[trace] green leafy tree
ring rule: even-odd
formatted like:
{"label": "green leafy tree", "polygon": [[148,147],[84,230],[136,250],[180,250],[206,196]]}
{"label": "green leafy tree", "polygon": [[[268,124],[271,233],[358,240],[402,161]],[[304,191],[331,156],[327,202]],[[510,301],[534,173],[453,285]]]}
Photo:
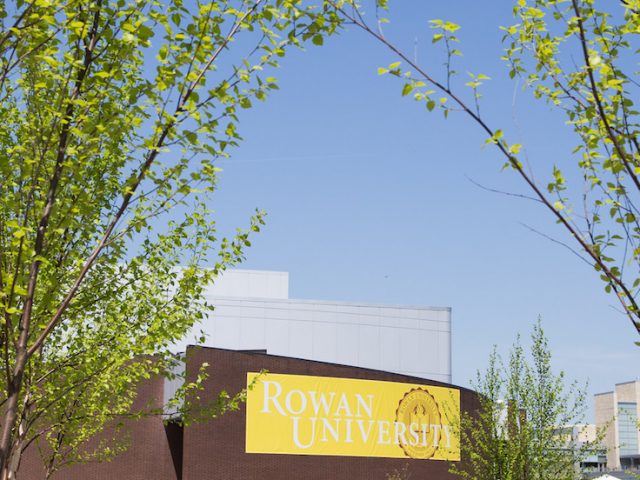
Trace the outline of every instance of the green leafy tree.
{"label": "green leafy tree", "polygon": [[[217,238],[210,203],[218,169],[213,161],[239,142],[238,114],[277,87],[276,80],[267,73],[290,48],[309,40],[318,45],[340,25],[333,9],[323,3],[315,8],[300,0],[154,1],[126,0],[17,0],[0,4],[0,304],[0,480],[14,479],[24,450],[35,444],[44,452],[47,478],[65,463],[92,459],[115,451],[111,446],[89,452],[81,446],[116,418],[131,414],[136,385],[153,375],[167,374],[175,360],[168,348],[212,309],[202,298],[203,288],[227,267],[241,261],[251,233],[259,230],[264,218],[260,211],[235,238]],[[228,398],[217,411],[232,406],[237,397]],[[199,385],[187,384],[183,393]]]}
{"label": "green leafy tree", "polygon": [[[461,51],[457,48],[459,24],[434,19],[430,26],[435,29],[432,42],[444,46],[446,56],[445,71],[440,73],[433,65],[420,65],[390,41],[379,26],[385,20],[376,14],[377,23],[369,24],[361,5],[351,0],[330,0],[345,19],[388,48],[398,57],[398,61],[379,69],[379,73],[398,76],[403,82],[402,95],[412,97],[431,110],[442,111],[446,118],[451,112],[460,112],[478,126],[487,136],[486,142],[498,150],[504,161],[504,168],[515,172],[529,191],[528,196],[545,208],[566,232],[568,240],[563,243],[593,266],[605,285],[605,289],[616,297],[637,333],[640,333],[640,308],[637,299],[640,288],[640,145],[638,138],[639,115],[635,102],[640,92],[634,46],[640,26],[640,0],[613,2],[590,0],[516,0],[512,9],[517,23],[503,28],[506,49],[502,55],[512,79],[520,78],[532,92],[535,99],[543,100],[563,112],[575,138],[574,153],[554,166],[545,183],[539,183],[523,161],[522,145],[509,142],[503,126],[493,125],[480,110],[482,84],[490,79],[486,74],[471,74],[469,79],[459,82],[452,64]],[[373,6],[378,9],[387,8],[387,0],[376,0]]]}
{"label": "green leafy tree", "polygon": [[504,364],[494,348],[486,371],[478,374],[474,387],[479,395],[479,409],[475,414],[463,413],[458,429],[461,437],[461,454],[464,461],[451,464],[450,471],[458,476],[471,480],[570,480],[579,478],[578,464],[582,459],[596,452],[600,436],[591,443],[580,443],[565,434],[566,427],[576,425],[583,421],[585,406],[585,392],[575,383],[566,388],[563,372],[557,375],[552,371],[550,348],[539,322],[534,328],[531,337],[532,343],[529,359],[518,340],[512,347],[507,364]]}

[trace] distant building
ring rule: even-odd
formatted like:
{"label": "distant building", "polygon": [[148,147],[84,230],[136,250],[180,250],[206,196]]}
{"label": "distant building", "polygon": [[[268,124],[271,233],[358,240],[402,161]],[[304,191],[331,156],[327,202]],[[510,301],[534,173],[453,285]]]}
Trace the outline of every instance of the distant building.
{"label": "distant building", "polygon": [[243,270],[227,270],[206,295],[209,302],[215,306],[215,312],[200,324],[177,350],[182,350],[197,338],[201,329],[206,335],[205,346],[235,350],[263,351],[269,354],[374,369],[449,383],[451,382],[451,309],[447,307],[433,307],[371,304],[367,303],[293,299],[289,298],[289,276],[287,272]]}
{"label": "distant building", "polygon": [[573,450],[578,450],[585,447],[588,451],[585,457],[581,458],[576,465],[576,471],[585,472],[601,472],[605,470],[607,465],[606,451],[605,447],[598,444],[598,430],[595,424],[575,424],[557,428],[557,432],[563,439],[566,443],[567,447]]}
{"label": "distant building", "polygon": [[607,468],[611,470],[630,469],[638,469],[640,465],[640,430],[638,426],[638,419],[640,415],[640,379],[634,381],[616,384],[614,391],[596,394],[594,400],[596,425],[600,428],[606,428],[606,434],[604,440],[604,444],[607,450]]}

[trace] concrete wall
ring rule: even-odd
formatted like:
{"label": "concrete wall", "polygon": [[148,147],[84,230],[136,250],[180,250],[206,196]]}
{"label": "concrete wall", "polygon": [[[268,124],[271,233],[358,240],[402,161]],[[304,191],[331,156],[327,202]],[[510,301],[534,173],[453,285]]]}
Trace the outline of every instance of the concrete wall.
{"label": "concrete wall", "polygon": [[607,392],[594,395],[595,423],[598,428],[608,427],[603,441],[604,445],[607,450],[607,467],[610,469],[620,469],[618,429],[615,419],[617,412],[617,405],[616,392]]}

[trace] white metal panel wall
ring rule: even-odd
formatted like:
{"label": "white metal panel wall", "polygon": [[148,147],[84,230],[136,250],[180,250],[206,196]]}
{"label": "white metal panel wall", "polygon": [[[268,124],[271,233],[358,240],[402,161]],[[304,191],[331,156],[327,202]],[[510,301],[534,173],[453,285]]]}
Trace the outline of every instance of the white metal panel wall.
{"label": "white metal panel wall", "polygon": [[216,280],[215,284],[211,286],[210,291],[211,295],[252,298],[275,298],[284,299],[288,298],[288,272],[283,272],[248,270],[227,270]]}
{"label": "white metal panel wall", "polygon": [[449,308],[431,308],[365,305],[323,301],[221,297],[213,296],[209,299],[216,307],[214,315],[205,322],[202,329],[209,335],[205,344],[214,347],[233,349],[265,349],[271,354],[351,365],[400,373],[447,382],[451,382],[451,317]]}
{"label": "white metal panel wall", "polygon": [[181,352],[198,338],[201,329],[206,335],[205,345],[236,350],[264,349],[271,354],[377,369],[447,382],[451,383],[451,312],[449,308],[375,305],[322,301],[288,299],[288,272],[241,270],[227,270],[208,292],[207,298],[216,308],[215,313],[175,348]]}

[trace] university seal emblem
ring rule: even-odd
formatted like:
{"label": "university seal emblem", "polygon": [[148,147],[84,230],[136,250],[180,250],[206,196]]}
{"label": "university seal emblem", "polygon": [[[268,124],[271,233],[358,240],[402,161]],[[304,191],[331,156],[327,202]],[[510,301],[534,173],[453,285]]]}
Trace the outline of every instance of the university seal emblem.
{"label": "university seal emblem", "polygon": [[401,442],[400,446],[408,457],[422,459],[427,459],[433,456],[438,447],[442,434],[440,409],[435,399],[427,390],[417,388],[409,390],[400,401],[396,413],[396,421],[406,426],[407,442]]}

